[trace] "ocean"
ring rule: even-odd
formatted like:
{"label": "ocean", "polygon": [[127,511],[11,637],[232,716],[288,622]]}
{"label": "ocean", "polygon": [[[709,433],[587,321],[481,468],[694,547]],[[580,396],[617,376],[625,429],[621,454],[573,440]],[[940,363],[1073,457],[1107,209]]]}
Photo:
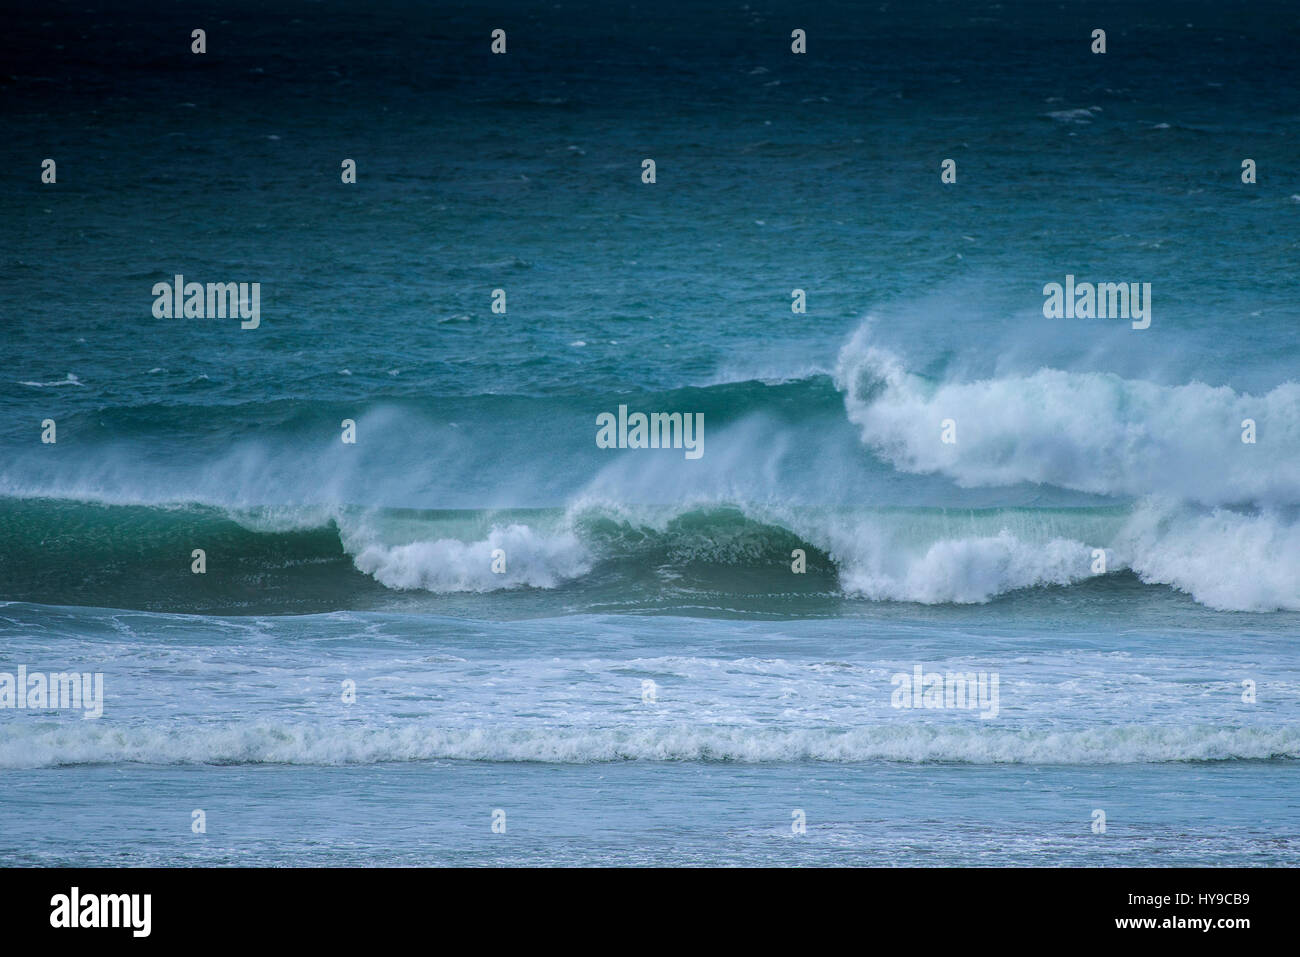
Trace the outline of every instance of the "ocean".
{"label": "ocean", "polygon": [[[109,8],[61,2],[9,11],[1,44],[0,392],[0,862],[19,865],[1277,866],[1300,862],[1300,307],[1297,303],[1300,25],[1290,4],[961,2],[779,4],[257,3],[235,0],[208,14],[150,1]],[[101,714],[31,694],[30,675],[102,675]],[[257,313],[184,306],[188,282],[258,284]],[[1070,289],[1068,314],[1049,314],[1050,284]],[[637,412],[663,430],[638,448]],[[1089,314],[1072,296],[1086,284],[1100,290]]]}

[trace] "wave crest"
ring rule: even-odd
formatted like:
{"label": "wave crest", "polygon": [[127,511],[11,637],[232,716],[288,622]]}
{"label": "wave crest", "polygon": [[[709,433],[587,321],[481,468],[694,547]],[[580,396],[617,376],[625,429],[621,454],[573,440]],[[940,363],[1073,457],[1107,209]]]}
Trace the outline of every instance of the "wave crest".
{"label": "wave crest", "polygon": [[[1103,373],[1079,373],[1044,368],[1032,374],[960,383],[933,382],[908,371],[896,355],[870,343],[869,326],[862,327],[841,350],[835,375],[850,420],[858,427],[862,441],[896,468],[913,473],[942,473],[963,486],[1009,486],[1028,481],[1096,494],[1130,497],[1161,495],[1208,505],[1300,503],[1300,384],[1288,382],[1259,397],[1198,383],[1169,387]],[[949,418],[956,422],[956,443],[940,441],[941,423]],[[1242,443],[1242,422],[1248,418],[1256,422],[1256,444]]]}
{"label": "wave crest", "polygon": [[562,581],[585,575],[592,568],[587,550],[572,532],[564,531],[547,535],[521,523],[494,527],[485,539],[467,543],[450,537],[390,546],[374,540],[365,543],[366,532],[344,532],[344,546],[353,556],[355,567],[392,589],[420,589],[432,592],[484,592],[524,586],[553,589]]}

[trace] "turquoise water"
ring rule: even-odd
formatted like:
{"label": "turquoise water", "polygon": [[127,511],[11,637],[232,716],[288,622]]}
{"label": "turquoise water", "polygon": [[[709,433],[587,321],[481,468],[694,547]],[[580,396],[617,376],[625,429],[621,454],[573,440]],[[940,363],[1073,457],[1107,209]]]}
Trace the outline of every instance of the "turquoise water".
{"label": "turquoise water", "polygon": [[[0,672],[103,672],[104,716],[48,708],[0,709],[0,855],[17,863],[400,864],[1294,864],[1300,743],[1300,389],[1297,385],[1295,19],[1281,6],[1101,5],[1079,13],[1021,3],[723,10],[502,7],[497,13],[392,2],[358,10],[331,2],[289,12],[236,3],[211,24],[203,59],[174,44],[193,25],[143,7],[102,21],[42,10],[16,13],[7,31],[0,262]],[[155,318],[152,286],[180,274],[196,282],[260,282],[260,325],[229,318]],[[1081,281],[1151,283],[1149,329],[1121,319],[1044,318],[1044,284]],[[703,415],[702,451],[599,448],[597,416],[628,410]],[[998,675],[998,709],[895,707],[895,677],[923,672]],[[493,26],[510,34],[506,57],[487,53]],[[791,27],[808,30],[809,54],[789,53]],[[1087,51],[1093,27],[1109,30],[1105,57]],[[43,156],[58,158],[57,184],[38,182]],[[339,182],[342,158],[357,160],[357,184]],[[940,183],[942,159],[957,160],[957,183]]]}

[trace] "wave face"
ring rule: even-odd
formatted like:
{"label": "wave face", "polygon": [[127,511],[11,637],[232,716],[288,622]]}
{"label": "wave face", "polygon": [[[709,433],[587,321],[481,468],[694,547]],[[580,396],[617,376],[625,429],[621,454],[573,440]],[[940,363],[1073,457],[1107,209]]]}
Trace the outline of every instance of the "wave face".
{"label": "wave face", "polygon": [[[833,375],[736,382],[628,396],[465,396],[420,402],[381,400],[361,410],[300,400],[226,408],[212,429],[212,410],[188,405],[74,413],[62,428],[76,449],[26,447],[0,465],[0,594],[8,599],[199,612],[316,612],[342,608],[438,608],[467,614],[545,614],[610,608],[776,615],[843,613],[861,601],[969,606],[1031,591],[1077,589],[1101,602],[1140,583],[1224,612],[1300,612],[1300,386],[1288,381],[1259,396],[1196,383],[1168,386],[1105,374],[1055,370],[980,378],[919,375],[875,339],[868,321],[842,345]],[[596,415],[617,406],[703,413],[705,455],[691,462],[678,450],[611,451],[595,446]],[[361,442],[345,447],[336,434],[340,416],[355,416]],[[190,574],[190,555],[201,547],[212,566],[204,575]],[[1246,419],[1255,422],[1256,443],[1241,441]],[[955,441],[942,440],[949,419]]]}
{"label": "wave face", "polygon": [[[566,609],[595,611],[616,603],[628,610],[679,609],[697,601],[723,608],[791,614],[841,611],[855,600],[957,605],[983,603],[1027,589],[1083,586],[1097,603],[1126,593],[1131,580],[1174,589],[1215,610],[1267,612],[1300,610],[1300,538],[1294,513],[1216,509],[1147,500],[1130,506],[1060,509],[825,508],[715,504],[634,507],[591,501],[557,509],[435,510],[290,507],[247,509],[195,505],[161,506],[112,505],[48,499],[0,499],[0,573],[10,600],[209,613],[309,613],[343,608],[438,608],[442,599],[479,597],[524,614]],[[205,551],[206,573],[193,573],[195,548]],[[804,574],[791,573],[796,550],[803,551]]]}

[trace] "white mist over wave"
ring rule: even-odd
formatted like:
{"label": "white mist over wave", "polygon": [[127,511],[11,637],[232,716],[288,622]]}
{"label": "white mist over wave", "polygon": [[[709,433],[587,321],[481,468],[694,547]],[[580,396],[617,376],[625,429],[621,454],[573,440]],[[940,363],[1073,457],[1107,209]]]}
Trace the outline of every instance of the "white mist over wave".
{"label": "white mist over wave", "polygon": [[[862,441],[896,468],[913,473],[941,473],[963,486],[1008,486],[1023,482],[1042,483],[1089,493],[1137,497],[1163,495],[1204,504],[1300,504],[1300,384],[1288,382],[1259,397],[1197,383],[1171,387],[1104,374],[1041,369],[1035,373],[969,382],[935,383],[908,371],[896,355],[871,343],[869,323],[859,329],[841,351],[835,376],[850,420],[859,428]],[[1257,424],[1257,443],[1242,443],[1242,422],[1250,418]],[[941,423],[948,418],[956,422],[956,442],[940,442]]]}
{"label": "white mist over wave", "polygon": [[14,725],[0,740],[0,769],[115,763],[337,765],[436,760],[577,763],[620,761],[725,761],[750,763],[816,761],[843,763],[882,761],[925,763],[1104,765],[1190,761],[1257,760],[1300,757],[1300,728],[1227,728],[1220,726],[1105,726],[1084,730],[1013,730],[893,723],[842,731],[767,727],[712,727],[690,724],[638,729],[502,728],[438,728],[406,722],[400,726],[360,728],[319,723],[229,722],[206,728],[112,727],[91,722],[61,725]]}

